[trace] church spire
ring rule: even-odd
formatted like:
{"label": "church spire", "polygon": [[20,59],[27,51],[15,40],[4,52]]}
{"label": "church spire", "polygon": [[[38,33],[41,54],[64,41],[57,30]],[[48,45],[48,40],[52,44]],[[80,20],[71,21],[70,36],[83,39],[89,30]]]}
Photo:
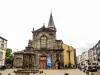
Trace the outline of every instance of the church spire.
{"label": "church spire", "polygon": [[48,28],[53,29],[53,31],[55,27],[53,19],[52,12],[51,12],[48,24]]}

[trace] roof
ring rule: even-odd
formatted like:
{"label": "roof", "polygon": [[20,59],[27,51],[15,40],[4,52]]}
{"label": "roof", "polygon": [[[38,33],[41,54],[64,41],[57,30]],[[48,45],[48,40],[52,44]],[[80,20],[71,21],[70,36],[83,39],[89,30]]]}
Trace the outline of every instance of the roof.
{"label": "roof", "polygon": [[62,42],[62,40],[56,40],[56,42]]}
{"label": "roof", "polygon": [[35,32],[39,32],[43,31],[48,32],[52,32],[56,31],[49,28],[47,28],[43,25],[42,27],[34,31]]}
{"label": "roof", "polygon": [[55,27],[53,19],[52,12],[51,12],[48,24],[48,27]]}
{"label": "roof", "polygon": [[14,52],[14,54],[19,54],[24,53],[24,50],[22,50]]}
{"label": "roof", "polygon": [[1,39],[8,41],[8,40],[0,36]]}

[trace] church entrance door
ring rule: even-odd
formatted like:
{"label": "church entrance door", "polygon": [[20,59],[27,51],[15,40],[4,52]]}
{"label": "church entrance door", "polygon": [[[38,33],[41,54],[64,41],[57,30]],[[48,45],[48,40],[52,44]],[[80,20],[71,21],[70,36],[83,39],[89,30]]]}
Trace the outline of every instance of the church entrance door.
{"label": "church entrance door", "polygon": [[46,69],[47,61],[45,60],[47,60],[46,56],[41,56],[40,59],[40,68],[42,69]]}

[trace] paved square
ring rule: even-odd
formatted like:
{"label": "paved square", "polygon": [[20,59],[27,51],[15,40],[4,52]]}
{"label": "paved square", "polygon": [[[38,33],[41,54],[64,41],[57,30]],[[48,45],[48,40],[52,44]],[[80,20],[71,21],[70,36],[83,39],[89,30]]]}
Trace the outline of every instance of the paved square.
{"label": "paved square", "polygon": [[[67,70],[63,69],[65,70],[43,70],[43,73],[41,74],[29,74],[32,75],[65,75],[65,73],[69,73],[69,75],[87,75],[85,73],[77,69],[65,69]],[[8,75],[10,73],[12,75],[16,75],[12,72],[17,69],[8,69],[4,71],[0,71],[1,74],[4,75]]]}

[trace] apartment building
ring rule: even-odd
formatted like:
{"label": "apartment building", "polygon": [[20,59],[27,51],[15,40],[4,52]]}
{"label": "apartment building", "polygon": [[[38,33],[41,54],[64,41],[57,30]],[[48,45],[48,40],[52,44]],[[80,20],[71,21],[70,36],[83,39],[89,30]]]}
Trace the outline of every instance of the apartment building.
{"label": "apartment building", "polygon": [[82,60],[81,60],[83,65],[87,66],[88,64],[88,51],[86,51],[82,53]]}
{"label": "apartment building", "polygon": [[93,61],[93,48],[92,48],[88,50],[88,53],[89,63],[92,63]]}
{"label": "apartment building", "polygon": [[87,66],[88,64],[88,51],[86,51],[81,54],[82,55],[77,56],[77,65],[82,65]]}
{"label": "apartment building", "polygon": [[81,55],[80,55],[78,56],[77,57],[77,65],[81,65]]}
{"label": "apartment building", "polygon": [[0,36],[0,65],[4,65],[5,63],[5,57],[7,45],[7,40],[4,38]]}
{"label": "apartment building", "polygon": [[94,44],[96,45],[92,47],[94,48],[92,48],[88,51],[89,59],[89,63],[95,65],[100,65],[100,39],[97,44]]}
{"label": "apartment building", "polygon": [[77,57],[77,64],[80,65],[78,64],[83,65],[85,64],[86,66],[86,64],[93,65],[99,65],[100,67],[100,41],[99,39],[98,43],[97,43],[91,48],[87,51],[82,53],[82,54]]}

